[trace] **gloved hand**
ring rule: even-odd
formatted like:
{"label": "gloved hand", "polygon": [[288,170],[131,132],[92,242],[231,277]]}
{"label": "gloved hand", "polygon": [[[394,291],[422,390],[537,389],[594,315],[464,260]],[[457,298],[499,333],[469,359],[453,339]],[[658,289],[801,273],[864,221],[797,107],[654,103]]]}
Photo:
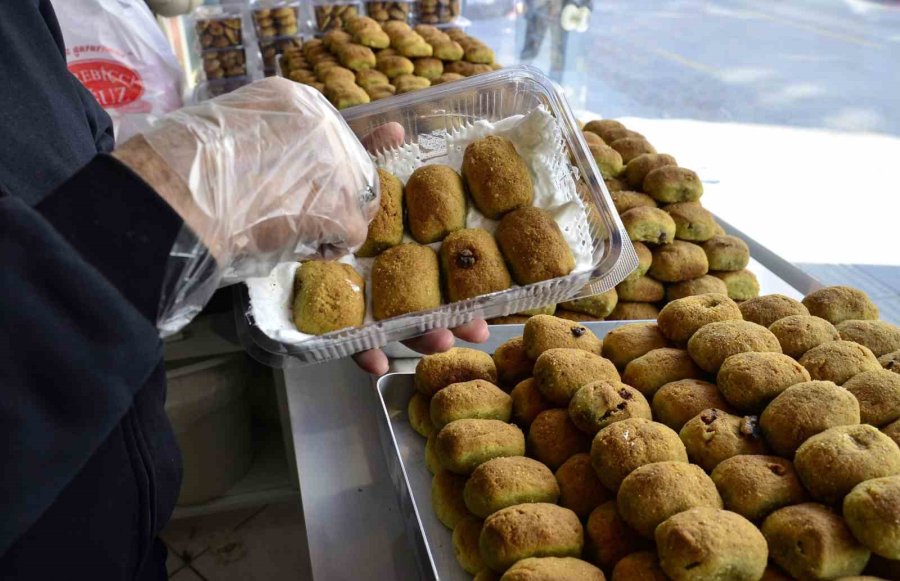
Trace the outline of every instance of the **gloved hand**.
{"label": "gloved hand", "polygon": [[334,258],[356,250],[366,238],[368,224],[378,209],[378,182],[376,169],[368,154],[338,113],[318,91],[284,79],[270,78],[201,104],[176,111],[162,118],[149,132],[127,142],[114,153],[139,174],[183,217],[186,228],[173,247],[157,324],[164,335],[177,331],[197,314],[218,286],[266,274],[279,262],[317,257]]}

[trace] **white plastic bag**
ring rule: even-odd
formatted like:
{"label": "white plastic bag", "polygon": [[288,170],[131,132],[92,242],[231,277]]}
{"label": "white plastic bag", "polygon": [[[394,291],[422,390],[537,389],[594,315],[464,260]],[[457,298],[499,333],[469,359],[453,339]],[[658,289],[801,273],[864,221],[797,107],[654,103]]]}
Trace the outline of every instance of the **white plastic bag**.
{"label": "white plastic bag", "polygon": [[146,4],[141,0],[58,0],[53,3],[65,40],[68,68],[113,118],[117,143],[122,143],[133,135],[146,129],[152,119],[182,106],[181,69],[171,48]]}

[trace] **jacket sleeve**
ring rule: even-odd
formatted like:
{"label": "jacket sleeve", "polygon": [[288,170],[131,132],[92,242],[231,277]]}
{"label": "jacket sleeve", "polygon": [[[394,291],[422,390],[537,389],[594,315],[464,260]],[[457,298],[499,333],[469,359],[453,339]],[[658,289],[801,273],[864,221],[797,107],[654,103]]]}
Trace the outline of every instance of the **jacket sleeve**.
{"label": "jacket sleeve", "polygon": [[0,441],[5,442],[0,458],[0,514],[0,556],[37,520],[129,409],[133,397],[159,362],[162,349],[154,321],[171,245],[182,224],[177,215],[138,177],[112,157],[101,154],[34,208],[14,196],[0,197],[0,330],[0,387]]}

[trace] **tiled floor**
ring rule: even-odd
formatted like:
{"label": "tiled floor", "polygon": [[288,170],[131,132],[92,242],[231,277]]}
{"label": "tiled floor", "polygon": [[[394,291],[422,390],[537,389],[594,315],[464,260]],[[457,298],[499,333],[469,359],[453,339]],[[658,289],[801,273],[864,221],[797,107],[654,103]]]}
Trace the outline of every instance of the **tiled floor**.
{"label": "tiled floor", "polygon": [[896,324],[900,325],[900,266],[863,265],[859,264],[798,264],[799,267],[825,285],[850,285],[864,290],[879,307],[881,319]]}
{"label": "tiled floor", "polygon": [[297,501],[173,521],[161,535],[169,550],[167,569],[171,580],[178,581],[250,581],[259,580],[274,581],[282,579],[300,580],[311,579],[306,534],[302,509]]}

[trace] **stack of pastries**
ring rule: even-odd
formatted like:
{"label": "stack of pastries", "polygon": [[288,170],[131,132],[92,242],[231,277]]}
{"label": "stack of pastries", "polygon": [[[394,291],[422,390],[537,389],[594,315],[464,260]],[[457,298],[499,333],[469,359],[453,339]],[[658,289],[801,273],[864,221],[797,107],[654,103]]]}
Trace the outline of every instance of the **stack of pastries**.
{"label": "stack of pastries", "polygon": [[425,438],[425,463],[433,474],[432,503],[438,519],[450,530],[458,564],[477,580],[660,580],[857,579],[900,579],[900,327],[878,320],[878,309],[864,292],[850,287],[827,287],[798,301],[779,295],[760,296],[739,304],[721,292],[676,298],[663,307],[656,321],[630,323],[600,338],[578,322],[537,314],[526,321],[523,335],[502,344],[493,355],[462,348],[422,358],[415,371],[415,392],[407,408],[411,427]]}

